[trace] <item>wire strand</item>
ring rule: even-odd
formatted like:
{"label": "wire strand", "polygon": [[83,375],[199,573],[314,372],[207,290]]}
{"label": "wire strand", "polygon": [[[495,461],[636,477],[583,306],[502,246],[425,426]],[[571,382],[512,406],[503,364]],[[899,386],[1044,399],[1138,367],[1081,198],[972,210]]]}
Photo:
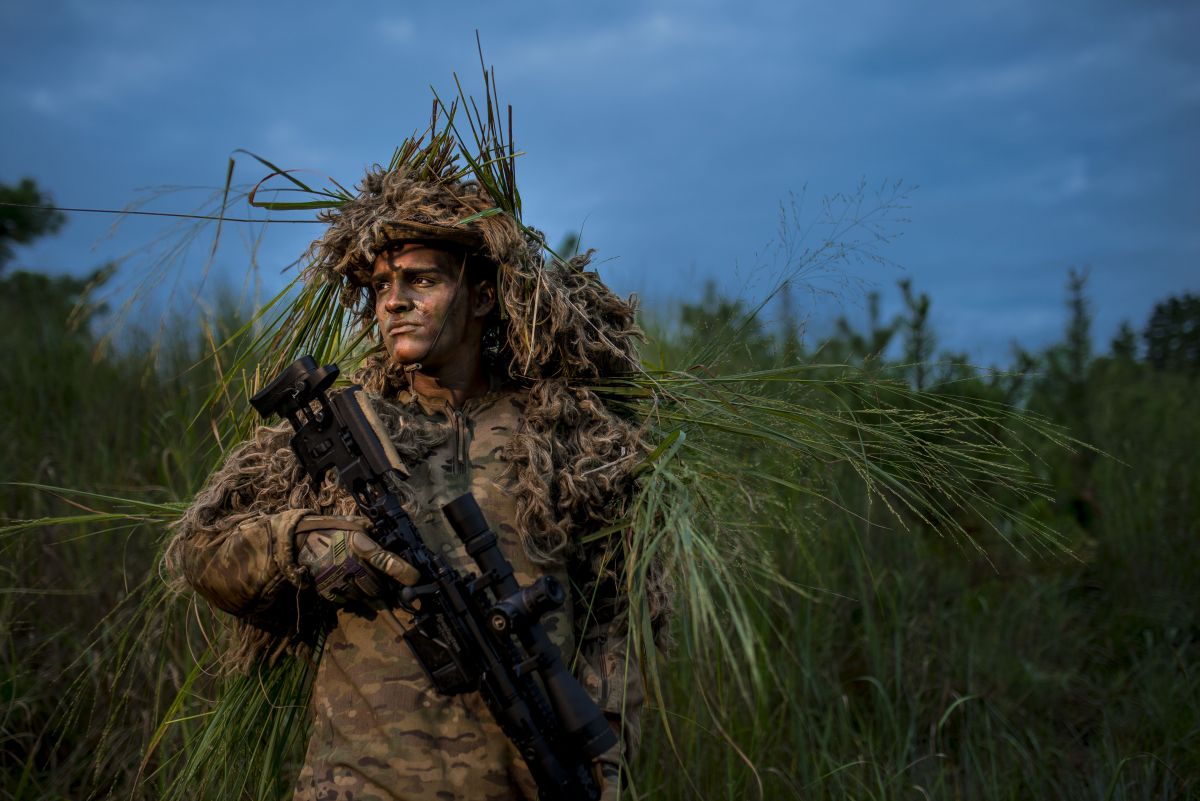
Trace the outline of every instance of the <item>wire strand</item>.
{"label": "wire strand", "polygon": [[0,206],[6,207],[34,209],[52,211],[148,216],[231,222],[275,224],[279,223],[320,224],[321,220],[298,220],[284,219],[278,220],[181,213],[127,210],[68,207],[26,204],[0,201]]}

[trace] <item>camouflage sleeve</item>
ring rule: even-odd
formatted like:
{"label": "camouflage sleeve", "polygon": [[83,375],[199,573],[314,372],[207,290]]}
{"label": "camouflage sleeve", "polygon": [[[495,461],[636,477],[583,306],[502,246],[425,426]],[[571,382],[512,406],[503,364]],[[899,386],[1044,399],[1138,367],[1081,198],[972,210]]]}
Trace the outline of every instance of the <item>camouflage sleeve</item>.
{"label": "camouflage sleeve", "polygon": [[305,593],[301,591],[303,575],[296,561],[294,534],[297,523],[308,514],[316,499],[301,478],[283,426],[259,428],[251,439],[235,448],[222,467],[215,472],[176,525],[165,559],[169,571],[218,608],[241,618],[243,622],[273,637],[292,639],[301,634]]}
{"label": "camouflage sleeve", "polygon": [[308,512],[304,510],[288,510],[279,513],[255,515],[203,539],[193,538],[180,548],[180,560],[183,576],[193,588],[214,606],[239,617],[262,618],[289,584],[298,589],[302,584],[302,575],[296,561],[294,540],[296,525]]}
{"label": "camouflage sleeve", "polygon": [[618,761],[622,754],[627,762],[632,760],[640,742],[642,710],[645,698],[644,682],[641,670],[631,649],[624,618],[591,627],[583,639],[577,671],[582,684],[608,718],[619,730],[621,741],[610,761]]}
{"label": "camouflage sleeve", "polygon": [[575,634],[579,649],[575,671],[582,684],[620,735],[620,742],[611,754],[606,754],[600,761],[619,763],[623,756],[626,762],[633,760],[640,742],[642,709],[645,699],[645,686],[641,667],[630,641],[627,601],[618,589],[621,557],[607,550],[600,552],[585,552],[569,566],[576,610]]}

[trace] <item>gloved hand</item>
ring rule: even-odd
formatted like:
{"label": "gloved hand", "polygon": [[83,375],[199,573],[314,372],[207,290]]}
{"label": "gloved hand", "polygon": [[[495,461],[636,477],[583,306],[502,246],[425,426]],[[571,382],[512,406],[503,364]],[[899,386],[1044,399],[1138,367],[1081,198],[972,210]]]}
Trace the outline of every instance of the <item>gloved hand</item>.
{"label": "gloved hand", "polygon": [[623,794],[627,799],[630,795],[624,792],[621,772],[617,763],[606,760],[603,755],[592,763],[592,770],[601,789],[600,801],[617,801]]}
{"label": "gloved hand", "polygon": [[592,773],[601,790],[599,801],[618,801],[620,797],[630,798],[631,794],[627,792],[626,779],[621,770],[620,764],[622,751],[620,724],[619,719],[609,716],[608,722],[618,737],[618,742],[594,759],[592,763]]}
{"label": "gloved hand", "polygon": [[321,596],[338,605],[365,603],[394,594],[386,586],[389,578],[406,585],[416,584],[420,577],[418,571],[406,561],[383,549],[367,535],[362,518],[307,515],[299,521],[295,529],[298,562],[307,570]]}

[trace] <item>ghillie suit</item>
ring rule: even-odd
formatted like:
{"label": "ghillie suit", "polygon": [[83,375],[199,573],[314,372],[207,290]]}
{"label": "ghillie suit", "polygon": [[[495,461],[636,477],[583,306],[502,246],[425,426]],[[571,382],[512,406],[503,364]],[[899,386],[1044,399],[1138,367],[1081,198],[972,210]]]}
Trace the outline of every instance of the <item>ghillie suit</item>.
{"label": "ghillie suit", "polygon": [[[480,215],[497,207],[480,184],[462,181],[451,156],[436,170],[413,168],[402,160],[369,171],[354,199],[321,217],[330,224],[327,233],[313,244],[305,281],[311,286],[333,285],[357,328],[369,337],[375,335],[374,296],[369,280],[375,255],[386,242],[419,238],[454,242],[481,250],[496,270],[502,313],[494,315],[484,339],[494,375],[526,392],[522,430],[507,440],[500,455],[517,498],[518,529],[525,553],[535,563],[544,563],[570,551],[573,558],[586,556],[571,532],[593,532],[626,515],[632,469],[648,451],[639,424],[608,410],[594,391],[578,383],[635,372],[639,363],[636,348],[642,336],[635,322],[636,301],[615,296],[588,267],[589,255],[547,259],[543,240],[505,214]],[[319,494],[284,477],[294,471],[284,426],[260,429],[247,450],[264,455],[249,465],[235,453],[226,468],[214,474],[180,524],[183,537],[209,528],[224,511],[232,487],[260,498],[287,497],[287,508],[320,508],[347,515],[353,507],[334,507],[332,477]],[[377,398],[393,399],[409,388],[408,373],[377,347],[366,355],[352,379]],[[285,644],[270,630],[248,624],[230,654],[231,664],[242,669],[263,656],[278,654]],[[663,574],[653,569],[646,574],[648,608],[658,628],[667,605]],[[407,428],[403,435],[409,459],[418,459],[434,445],[439,432],[422,435]],[[614,554],[601,546],[586,555],[594,572],[615,581]],[[281,460],[281,464],[264,465],[263,458]]]}
{"label": "ghillie suit", "polygon": [[[622,527],[603,529],[627,517],[634,492],[633,468],[650,452],[638,422],[612,412],[584,382],[617,377],[638,370],[635,302],[615,296],[588,267],[589,256],[547,257],[542,237],[502,211],[483,185],[464,177],[435,125],[422,147],[410,142],[388,166],[371,169],[352,198],[321,214],[329,229],[312,247],[305,285],[333,289],[363,342],[379,339],[371,274],[376,257],[392,243],[418,241],[460,250],[465,263],[494,277],[500,302],[483,336],[494,390],[455,409],[433,406],[410,385],[412,365],[394,364],[379,345],[366,351],[353,377],[370,395],[410,474],[407,503],[430,548],[457,550],[437,510],[467,489],[474,492],[524,585],[545,571],[573,589],[572,601],[546,626],[602,710],[621,725],[630,752],[638,740],[643,681],[627,647],[626,542]],[[222,660],[228,669],[242,672],[270,665],[287,651],[303,657],[317,642],[324,647],[313,702],[316,726],[298,791],[305,798],[335,786],[354,794],[381,787],[390,797],[432,797],[437,790],[469,796],[532,792],[517,758],[476,697],[434,697],[411,655],[376,618],[391,618],[388,610],[368,618],[316,603],[309,578],[297,565],[293,533],[306,514],[353,515],[355,505],[331,477],[316,491],[302,481],[285,426],[261,427],[213,475],[178,524],[166,558],[170,572],[183,576],[213,603],[236,616]],[[636,612],[660,638],[668,604],[665,578],[658,560],[642,563]],[[486,770],[480,783],[461,785],[453,776]],[[439,770],[443,751],[459,761]],[[379,687],[399,681],[405,692]]]}

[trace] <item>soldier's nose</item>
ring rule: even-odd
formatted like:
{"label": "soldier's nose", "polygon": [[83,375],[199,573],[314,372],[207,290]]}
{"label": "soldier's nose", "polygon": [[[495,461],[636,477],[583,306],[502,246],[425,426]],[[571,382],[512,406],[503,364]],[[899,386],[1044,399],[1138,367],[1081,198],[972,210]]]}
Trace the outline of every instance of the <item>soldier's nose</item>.
{"label": "soldier's nose", "polygon": [[393,291],[385,300],[385,308],[391,311],[403,310],[411,307],[411,303],[408,298],[398,291]]}

